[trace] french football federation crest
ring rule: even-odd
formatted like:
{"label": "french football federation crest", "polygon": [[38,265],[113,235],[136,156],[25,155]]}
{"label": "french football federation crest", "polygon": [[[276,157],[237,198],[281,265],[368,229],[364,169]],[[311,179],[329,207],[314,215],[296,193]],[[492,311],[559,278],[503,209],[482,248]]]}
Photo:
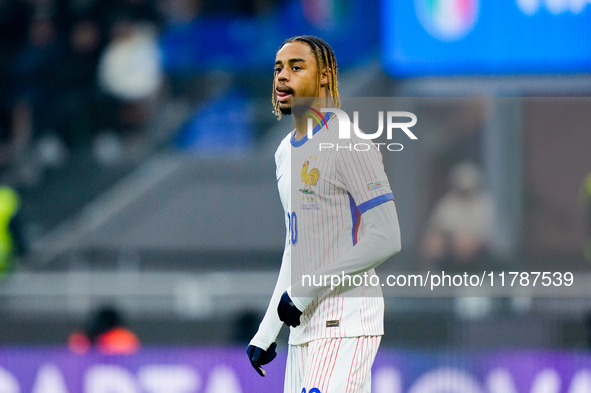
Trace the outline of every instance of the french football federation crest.
{"label": "french football federation crest", "polygon": [[[303,193],[302,198],[302,202],[301,208],[305,210],[319,210],[318,204],[314,201],[315,197],[315,192],[312,188],[317,185],[320,175],[318,168],[310,168],[310,161],[308,160],[304,162],[301,172],[301,179],[304,184],[303,188],[299,189],[300,192]],[[310,156],[310,160],[312,160],[312,156]]]}
{"label": "french football federation crest", "polygon": [[313,168],[308,171],[309,165],[309,161],[305,161],[301,173],[301,178],[304,184],[304,188],[300,189],[299,191],[305,194],[313,196],[314,192],[311,187],[317,184],[320,174],[318,168]]}

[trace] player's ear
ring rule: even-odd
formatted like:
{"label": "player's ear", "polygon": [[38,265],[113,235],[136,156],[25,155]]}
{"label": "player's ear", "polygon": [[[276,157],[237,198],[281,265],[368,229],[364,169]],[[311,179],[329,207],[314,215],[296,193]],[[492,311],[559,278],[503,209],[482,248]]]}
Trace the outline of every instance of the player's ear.
{"label": "player's ear", "polygon": [[327,67],[325,67],[321,69],[320,74],[320,86],[323,87],[327,86],[329,84],[330,78],[330,69]]}

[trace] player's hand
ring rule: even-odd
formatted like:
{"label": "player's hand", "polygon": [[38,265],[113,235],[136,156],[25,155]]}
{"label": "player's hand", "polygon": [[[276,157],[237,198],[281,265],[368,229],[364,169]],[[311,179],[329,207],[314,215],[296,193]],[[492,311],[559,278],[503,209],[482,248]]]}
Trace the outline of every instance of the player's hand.
{"label": "player's hand", "polygon": [[288,294],[286,290],[282,296],[278,305],[278,310],[279,319],[289,326],[295,327],[300,325],[300,319],[302,312],[297,308]]}
{"label": "player's hand", "polygon": [[266,371],[260,366],[267,364],[273,360],[277,356],[276,349],[277,343],[272,343],[266,351],[261,348],[251,345],[248,346],[246,352],[253,367],[262,377],[266,377]]}

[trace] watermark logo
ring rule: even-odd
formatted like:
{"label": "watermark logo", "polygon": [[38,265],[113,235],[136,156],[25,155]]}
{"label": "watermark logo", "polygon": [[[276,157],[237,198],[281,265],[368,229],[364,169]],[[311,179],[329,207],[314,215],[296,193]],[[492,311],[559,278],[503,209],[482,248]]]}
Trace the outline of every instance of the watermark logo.
{"label": "watermark logo", "polygon": [[313,108],[308,106],[303,107],[307,109],[304,113],[311,116],[308,120],[307,124],[308,128],[308,138],[312,138],[313,134],[313,118],[319,124],[321,124],[328,129],[328,125],[322,113],[317,110]]}
{"label": "watermark logo", "polygon": [[[359,112],[354,110],[352,123],[348,114],[343,110],[335,108],[322,108],[318,111],[309,107],[306,113],[310,114],[319,124],[323,124],[328,130],[328,125],[321,113],[334,113],[338,119],[339,139],[351,139],[351,127],[356,136],[361,139],[368,140],[375,139],[381,136],[384,131],[384,118],[386,118],[386,136],[388,140],[393,140],[394,130],[401,130],[410,140],[416,140],[419,138],[409,129],[417,124],[417,117],[414,113],[405,111],[387,111],[385,115],[383,111],[378,111],[378,128],[376,132],[369,134],[363,132],[359,127]],[[319,143],[319,150],[336,148],[337,150],[345,148],[349,150],[366,151],[371,148],[371,144],[365,143],[350,144],[346,146],[336,145],[332,143]],[[375,145],[379,151],[381,145],[385,145],[389,151],[401,151],[404,146],[400,143],[376,143]],[[308,118],[307,129],[307,135],[308,139],[313,138],[314,131],[312,118]],[[318,114],[322,120],[322,123],[318,118]],[[402,119],[407,121],[398,121]]]}

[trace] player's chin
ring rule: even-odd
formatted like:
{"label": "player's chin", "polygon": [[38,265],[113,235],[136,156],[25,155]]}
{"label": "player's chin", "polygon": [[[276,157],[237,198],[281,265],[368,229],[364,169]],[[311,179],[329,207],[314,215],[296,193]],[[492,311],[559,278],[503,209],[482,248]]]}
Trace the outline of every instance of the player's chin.
{"label": "player's chin", "polygon": [[280,101],[279,108],[281,114],[286,115],[291,115],[292,111],[291,105],[288,103],[281,103]]}

